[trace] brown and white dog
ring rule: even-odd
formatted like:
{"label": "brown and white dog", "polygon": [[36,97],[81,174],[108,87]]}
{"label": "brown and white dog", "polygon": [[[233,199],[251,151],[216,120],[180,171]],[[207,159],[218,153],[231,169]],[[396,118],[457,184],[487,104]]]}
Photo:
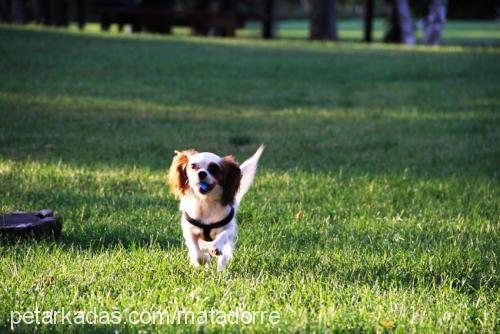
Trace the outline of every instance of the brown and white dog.
{"label": "brown and white dog", "polygon": [[236,214],[241,200],[252,184],[260,157],[265,147],[261,146],[252,157],[239,166],[232,156],[220,157],[216,154],[205,152],[199,153],[193,149],[181,151],[176,151],[169,172],[169,188],[173,195],[180,200],[180,210],[182,214],[181,225],[191,264],[196,267],[204,264],[208,267],[212,256],[217,256],[218,260],[217,267],[218,271],[223,271],[233,254],[237,231]]}

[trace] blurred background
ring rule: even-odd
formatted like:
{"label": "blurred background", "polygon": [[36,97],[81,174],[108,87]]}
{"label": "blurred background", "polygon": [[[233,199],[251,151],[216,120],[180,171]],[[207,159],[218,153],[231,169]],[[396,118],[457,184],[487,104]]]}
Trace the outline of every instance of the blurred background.
{"label": "blurred background", "polygon": [[127,33],[149,32],[163,34],[180,34],[184,35],[262,38],[290,38],[320,40],[400,43],[409,45],[420,44],[434,45],[441,44],[463,44],[500,45],[499,29],[500,7],[498,1],[490,0],[469,1],[464,0],[301,0],[93,0],[0,0],[0,22],[16,24],[36,24],[88,31],[111,31]]}

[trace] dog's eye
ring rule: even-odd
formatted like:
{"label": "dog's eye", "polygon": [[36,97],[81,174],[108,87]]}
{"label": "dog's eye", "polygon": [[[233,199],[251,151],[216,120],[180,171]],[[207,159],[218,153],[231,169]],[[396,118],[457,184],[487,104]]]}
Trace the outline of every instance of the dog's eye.
{"label": "dog's eye", "polygon": [[215,163],[211,163],[210,165],[209,163],[208,169],[209,173],[215,176],[219,175],[220,171],[220,167],[216,164]]}
{"label": "dog's eye", "polygon": [[190,167],[194,170],[200,169],[199,168],[198,164],[194,163],[192,163]]}

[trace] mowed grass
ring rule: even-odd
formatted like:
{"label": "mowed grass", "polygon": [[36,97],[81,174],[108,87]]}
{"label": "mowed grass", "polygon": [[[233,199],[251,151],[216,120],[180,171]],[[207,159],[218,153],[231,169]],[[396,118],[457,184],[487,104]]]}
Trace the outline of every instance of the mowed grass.
{"label": "mowed grass", "polygon": [[[442,43],[444,45],[487,46],[500,46],[500,23],[496,21],[470,21],[448,20],[444,28]],[[294,40],[307,40],[309,37],[309,22],[306,20],[283,20],[276,22],[275,28],[275,35],[277,39]],[[344,42],[359,42],[363,41],[363,19],[340,19],[337,26],[339,39]],[[261,38],[261,23],[256,21],[248,21],[244,28],[236,30],[236,35],[241,38]],[[373,41],[378,43],[382,42],[387,26],[387,19],[378,18],[374,20],[373,27]],[[416,27],[415,32],[417,43],[422,44],[423,34],[423,28],[421,22],[413,18]],[[191,29],[184,27],[173,27],[173,34],[179,36],[187,36],[191,35]],[[99,23],[87,23],[83,31],[95,33],[101,31]],[[110,30],[114,33],[118,33],[118,24],[112,24]],[[68,28],[74,32],[79,31],[78,26],[74,23]]]}
{"label": "mowed grass", "polygon": [[[119,310],[125,316],[135,311],[279,311],[279,323],[233,324],[130,325],[39,325],[37,331],[160,332],[188,331],[263,332],[493,332],[498,331],[498,261],[500,185],[500,53],[497,49],[453,47],[408,49],[395,46],[230,39],[84,34],[1,26],[0,37],[0,211],[52,209],[65,220],[61,240],[2,242],[0,246],[0,322],[9,331],[12,311],[40,310],[101,311]],[[241,163],[262,143],[267,144],[256,182],[245,198],[238,216],[240,227],[235,258],[225,273],[190,268],[179,225],[178,204],[168,193],[164,180],[174,149],[192,148],[235,156]],[[15,331],[32,332],[34,325],[17,325]]]}
{"label": "mowed grass", "polygon": [[[500,23],[496,21],[470,21],[448,20],[443,31],[443,37],[442,44],[447,45],[500,45]],[[307,39],[309,36],[309,22],[306,20],[287,20],[278,22],[277,26],[276,33],[279,38],[292,39]],[[362,19],[340,19],[337,26],[339,39],[343,41],[352,41],[361,42],[363,38],[364,23]],[[388,24],[386,19],[379,18],[374,20],[373,27],[373,40],[376,42],[382,42]],[[243,29],[238,32],[240,36],[251,37],[260,37],[260,24],[256,22],[250,22],[245,29]],[[423,35],[423,23],[414,17],[413,22],[416,27],[415,32],[418,43],[422,43]]]}

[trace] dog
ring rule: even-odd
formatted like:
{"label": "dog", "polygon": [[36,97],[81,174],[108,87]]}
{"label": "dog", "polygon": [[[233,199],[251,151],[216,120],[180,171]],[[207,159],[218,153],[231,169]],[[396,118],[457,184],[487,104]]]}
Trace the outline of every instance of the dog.
{"label": "dog", "polygon": [[168,175],[169,188],[174,197],[180,201],[179,209],[182,213],[181,226],[188,252],[190,262],[195,268],[204,265],[208,268],[212,257],[217,257],[217,271],[224,271],[228,261],[232,259],[237,233],[236,213],[243,197],[249,189],[254,179],[258,163],[264,149],[262,144],[254,155],[239,166],[232,156],[221,157],[215,154],[207,152],[200,153],[193,149],[180,151],[176,151]]}

